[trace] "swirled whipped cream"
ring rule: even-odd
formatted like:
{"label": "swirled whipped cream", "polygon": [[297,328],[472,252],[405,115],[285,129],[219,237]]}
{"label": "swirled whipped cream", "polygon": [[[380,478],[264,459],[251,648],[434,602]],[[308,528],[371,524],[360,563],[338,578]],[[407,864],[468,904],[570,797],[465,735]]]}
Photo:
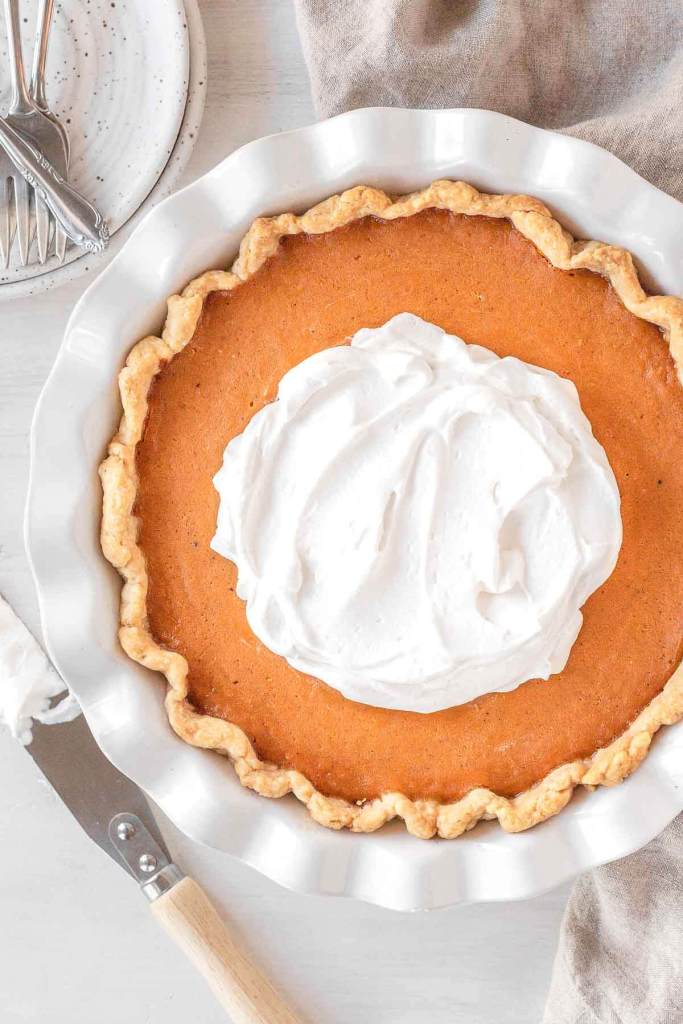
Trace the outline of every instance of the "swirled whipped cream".
{"label": "swirled whipped cream", "polygon": [[349,345],[324,350],[299,363],[281,379],[277,400],[256,412],[243,433],[229,443],[214,483],[221,497],[213,548],[238,566],[237,594],[245,601],[250,628],[264,644],[302,672],[315,676],[351,699],[370,705],[426,713],[462,704],[488,692],[511,690],[530,678],[547,678],[563,668],[582,624],[581,606],[613,571],[621,544],[620,495],[606,453],[593,435],[573,384],[552,372],[462,341],[406,312],[379,328],[359,330]]}

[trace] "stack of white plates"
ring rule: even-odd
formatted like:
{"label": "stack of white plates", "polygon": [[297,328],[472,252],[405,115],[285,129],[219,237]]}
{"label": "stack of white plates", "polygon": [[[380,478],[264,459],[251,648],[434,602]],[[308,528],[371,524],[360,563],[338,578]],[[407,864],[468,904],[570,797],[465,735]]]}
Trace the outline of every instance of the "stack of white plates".
{"label": "stack of white plates", "polygon": [[[68,132],[71,146],[70,179],[105,215],[113,238],[108,251],[99,259],[70,246],[62,266],[53,255],[42,267],[37,261],[21,267],[15,245],[9,268],[0,267],[0,298],[20,297],[53,287],[112,257],[128,232],[121,232],[172,190],[190,155],[203,110],[206,85],[206,52],[197,0],[164,0],[163,4],[140,0],[92,0],[85,9],[79,0],[64,0],[55,9],[47,62],[47,93],[51,110],[61,119]],[[25,66],[30,69],[38,0],[22,0],[22,33]],[[11,98],[4,19],[0,19],[0,112],[5,113]],[[37,259],[34,245],[31,260]]]}

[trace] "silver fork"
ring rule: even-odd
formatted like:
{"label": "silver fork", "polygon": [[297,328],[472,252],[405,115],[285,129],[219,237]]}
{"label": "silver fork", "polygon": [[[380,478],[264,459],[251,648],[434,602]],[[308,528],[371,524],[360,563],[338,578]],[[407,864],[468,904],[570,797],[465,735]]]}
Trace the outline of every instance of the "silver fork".
{"label": "silver fork", "polygon": [[[57,131],[52,143],[46,142],[41,151],[65,180],[67,175],[70,152],[69,138],[63,125],[49,110],[45,89],[45,75],[48,45],[54,4],[54,0],[40,0],[36,29],[30,90],[31,98],[40,111],[52,122]],[[44,262],[48,253],[50,230],[50,215],[44,202],[35,194],[36,233],[40,263]],[[64,259],[66,244],[66,235],[60,224],[55,222],[55,252],[61,263]]]}
{"label": "silver fork", "polygon": [[[9,262],[10,251],[16,232],[22,265],[27,264],[30,241],[30,222],[29,187],[4,153],[0,153],[0,255],[6,267]],[[24,110],[29,111],[32,105],[26,88],[19,34],[19,16],[17,3],[12,0],[5,0],[5,12],[9,65],[12,89],[10,111],[14,116]]]}
{"label": "silver fork", "polygon": [[[8,39],[9,60],[13,94],[7,120],[12,127],[29,137],[65,177],[68,155],[61,129],[34,102],[26,86],[20,35],[19,0],[4,0]],[[27,183],[7,158],[0,154],[0,257],[8,264],[13,237],[16,232],[21,264],[27,265],[31,241],[30,190]],[[40,88],[45,59],[52,4],[42,3],[41,9],[42,16],[39,20],[41,44],[45,52],[38,56],[37,84]],[[40,204],[35,204],[39,232],[38,243],[40,263],[44,262],[49,244],[50,220],[46,210],[39,213]],[[14,232],[11,214],[12,205],[9,194],[9,181],[12,185],[14,212]]]}

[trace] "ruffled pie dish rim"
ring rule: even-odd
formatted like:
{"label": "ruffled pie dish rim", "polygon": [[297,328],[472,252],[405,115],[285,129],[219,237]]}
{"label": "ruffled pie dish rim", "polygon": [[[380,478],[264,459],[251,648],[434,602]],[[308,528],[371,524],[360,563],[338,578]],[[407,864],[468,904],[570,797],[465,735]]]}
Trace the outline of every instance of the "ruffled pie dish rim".
{"label": "ruffled pie dish rim", "polygon": [[174,732],[190,744],[228,756],[242,785],[265,797],[278,798],[293,792],[315,821],[329,828],[371,833],[394,818],[402,819],[409,833],[420,838],[454,838],[473,828],[479,821],[496,819],[506,832],[523,831],[562,811],[579,785],[589,789],[622,781],[642,762],[658,729],[683,718],[683,663],[624,733],[589,757],[556,767],[533,787],[510,799],[483,788],[474,789],[457,801],[443,804],[431,799],[414,800],[394,791],[358,804],[321,794],[301,772],[262,762],[244,732],[233,723],[196,712],[188,699],[188,664],[182,654],[165,650],[154,641],[147,624],[146,598],[148,581],[144,557],[137,543],[137,524],[133,511],[137,488],[135,451],[144,429],[150,385],[163,366],[191,341],[206,297],[214,290],[231,290],[248,279],[276,252],[281,239],[288,235],[326,233],[367,215],[389,220],[412,215],[430,207],[458,213],[508,219],[558,270],[585,269],[605,277],[629,312],[657,326],[666,340],[683,384],[683,299],[644,293],[631,255],[626,249],[596,241],[576,241],[538,200],[525,195],[484,194],[464,182],[440,180],[419,191],[395,198],[376,188],[357,186],[322,201],[301,215],[289,213],[255,219],[243,239],[231,271],[211,270],[194,279],[180,294],[169,298],[166,322],[160,337],[146,336],[132,348],[118,379],[124,415],[99,470],[103,488],[102,551],[124,580],[121,596],[119,640],[129,657],[148,668],[162,673],[167,679],[166,710]]}

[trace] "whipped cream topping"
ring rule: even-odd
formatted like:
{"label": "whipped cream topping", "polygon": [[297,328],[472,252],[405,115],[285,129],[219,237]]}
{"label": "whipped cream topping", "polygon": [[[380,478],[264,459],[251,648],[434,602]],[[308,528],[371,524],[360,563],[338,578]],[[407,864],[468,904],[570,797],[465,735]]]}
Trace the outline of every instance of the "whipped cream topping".
{"label": "whipped cream topping", "polygon": [[492,691],[512,690],[526,680],[547,677],[563,669],[582,624],[581,605],[613,572],[622,540],[619,490],[604,450],[594,437],[573,384],[550,371],[470,345],[411,314],[399,314],[380,328],[359,330],[349,345],[320,351],[290,370],[280,381],[277,400],[255,413],[244,432],[229,443],[214,483],[221,497],[213,548],[238,566],[237,595],[245,601],[248,621],[257,638],[295,667],[364,704],[427,713],[461,704]]}
{"label": "whipped cream topping", "polygon": [[8,727],[13,736],[26,746],[32,742],[33,718],[48,725],[73,720],[80,712],[80,708],[74,696],[68,692],[56,705],[52,699],[65,693],[66,685],[31,634],[0,595],[0,723]]}

